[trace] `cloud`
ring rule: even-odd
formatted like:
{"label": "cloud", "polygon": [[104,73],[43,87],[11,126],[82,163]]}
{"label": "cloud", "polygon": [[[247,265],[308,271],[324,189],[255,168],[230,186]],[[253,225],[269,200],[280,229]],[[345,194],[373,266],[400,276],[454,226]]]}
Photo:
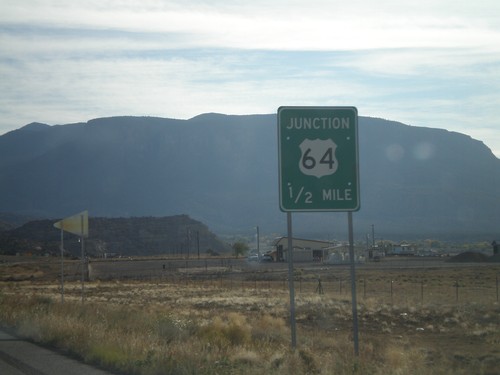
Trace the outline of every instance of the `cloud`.
{"label": "cloud", "polygon": [[448,7],[444,4],[430,7],[431,11],[425,11],[424,5],[408,9],[408,4],[384,1],[373,4],[369,2],[356,2],[350,5],[316,0],[306,4],[302,2],[237,2],[235,6],[225,1],[210,3],[193,1],[183,2],[140,1],[68,2],[27,1],[11,4],[0,19],[4,22],[21,22],[26,25],[48,25],[58,28],[73,28],[105,30],[118,30],[130,33],[170,34],[175,33],[189,35],[177,48],[224,48],[290,50],[347,50],[389,48],[412,48],[492,46],[498,45],[498,23],[483,21],[495,9],[500,9],[493,1],[488,13],[480,13],[481,17],[471,17],[470,10],[454,3]]}
{"label": "cloud", "polygon": [[357,0],[346,2],[312,0],[308,2],[290,0],[260,1],[195,1],[121,0],[69,2],[41,0],[7,1],[0,15],[0,133],[32,121],[55,123],[83,121],[93,117],[128,114],[188,118],[203,112],[246,113],[273,113],[279,105],[357,105],[360,115],[381,117],[416,125],[447,128],[484,138],[500,156],[500,140],[494,133],[500,116],[497,81],[500,71],[500,2],[482,0],[472,3],[425,0],[418,2],[388,0],[376,2]]}

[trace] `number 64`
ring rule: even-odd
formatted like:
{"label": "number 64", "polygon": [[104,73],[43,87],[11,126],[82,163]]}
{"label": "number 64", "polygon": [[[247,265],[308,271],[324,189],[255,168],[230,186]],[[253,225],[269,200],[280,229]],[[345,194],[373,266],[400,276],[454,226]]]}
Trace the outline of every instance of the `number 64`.
{"label": "number 64", "polygon": [[[316,159],[312,156],[310,154],[312,150],[309,147],[304,153],[301,160],[301,163],[304,168],[310,170],[315,167],[317,163]],[[328,169],[333,169],[335,163],[333,155],[333,150],[330,146],[326,151],[320,159],[319,164],[323,164],[328,165]]]}

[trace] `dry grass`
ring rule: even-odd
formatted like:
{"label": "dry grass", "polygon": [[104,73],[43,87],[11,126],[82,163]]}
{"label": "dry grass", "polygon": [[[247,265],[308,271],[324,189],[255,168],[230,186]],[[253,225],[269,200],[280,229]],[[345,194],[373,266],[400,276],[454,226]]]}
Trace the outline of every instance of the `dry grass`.
{"label": "dry grass", "polygon": [[[337,291],[338,281],[324,278],[325,295],[314,294],[314,283],[304,284],[297,294],[296,308],[298,348],[290,351],[289,312],[288,292],[281,284],[264,281],[257,285],[253,282],[244,288],[227,283],[189,283],[117,281],[87,283],[85,287],[85,304],[81,303],[80,283],[72,282],[66,284],[65,304],[61,303],[57,282],[5,282],[0,284],[0,321],[16,329],[21,335],[58,347],[91,363],[129,374],[436,374],[496,374],[500,365],[500,306],[495,301],[454,303],[454,298],[439,304],[402,297],[403,280],[412,281],[412,272],[396,271],[363,275],[373,288],[365,297],[359,296],[360,355],[357,359],[353,354],[351,305],[345,285],[342,294]],[[436,270],[425,274],[427,288],[437,293],[457,276],[449,271]],[[387,280],[397,280],[398,295],[392,298],[382,286],[387,286]]]}

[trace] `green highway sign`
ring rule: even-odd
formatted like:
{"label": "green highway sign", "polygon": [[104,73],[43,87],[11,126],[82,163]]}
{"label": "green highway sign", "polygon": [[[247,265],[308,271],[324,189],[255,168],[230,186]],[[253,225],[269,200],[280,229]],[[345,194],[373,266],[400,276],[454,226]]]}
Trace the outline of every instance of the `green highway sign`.
{"label": "green highway sign", "polygon": [[300,211],[357,211],[360,207],[358,153],[358,116],[356,107],[279,107],[278,112],[279,187],[280,197],[280,209],[285,212]]}

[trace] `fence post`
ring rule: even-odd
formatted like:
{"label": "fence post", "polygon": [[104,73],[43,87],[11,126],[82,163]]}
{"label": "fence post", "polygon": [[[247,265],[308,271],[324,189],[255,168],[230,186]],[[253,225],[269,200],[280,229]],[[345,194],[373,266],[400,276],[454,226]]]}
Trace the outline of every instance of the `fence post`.
{"label": "fence post", "polygon": [[393,280],[391,280],[390,285],[390,290],[391,300],[391,304],[393,304]]}
{"label": "fence post", "polygon": [[458,303],[459,296],[458,289],[459,287],[458,280],[455,281],[456,295],[456,303]]}
{"label": "fence post", "polygon": [[496,301],[499,302],[499,283],[498,276],[496,276]]}
{"label": "fence post", "polygon": [[316,290],[317,293],[320,294],[324,294],[323,289],[321,281],[321,277],[318,277],[318,284]]}
{"label": "fence post", "polygon": [[421,303],[423,306],[424,298],[424,283],[425,282],[421,281]]}

